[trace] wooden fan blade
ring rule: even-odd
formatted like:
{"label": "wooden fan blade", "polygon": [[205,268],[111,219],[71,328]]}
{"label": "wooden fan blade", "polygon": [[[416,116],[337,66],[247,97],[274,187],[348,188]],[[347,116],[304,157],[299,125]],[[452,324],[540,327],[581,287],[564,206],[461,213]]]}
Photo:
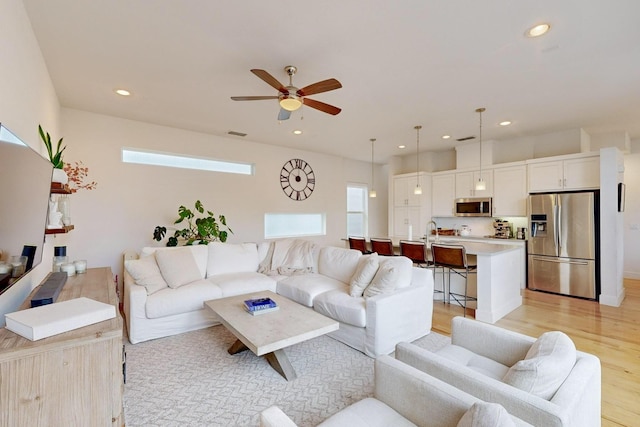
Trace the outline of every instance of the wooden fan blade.
{"label": "wooden fan blade", "polygon": [[266,71],[259,69],[251,69],[252,74],[253,73],[268,84],[280,92],[288,95],[288,90],[275,78]]}
{"label": "wooden fan blade", "polygon": [[321,111],[332,115],[336,115],[340,113],[341,109],[337,107],[318,101],[307,98],[303,98],[303,104]]}
{"label": "wooden fan blade", "polygon": [[325,80],[304,87],[298,90],[297,93],[300,96],[306,96],[338,89],[342,87],[341,83],[337,80],[333,78]]}
{"label": "wooden fan blade", "polygon": [[291,112],[282,108],[281,108],[279,112],[278,119],[280,121],[287,120],[290,118]]}
{"label": "wooden fan blade", "polygon": [[235,96],[230,98],[235,101],[246,101],[261,100],[274,99],[278,99],[278,96]]}

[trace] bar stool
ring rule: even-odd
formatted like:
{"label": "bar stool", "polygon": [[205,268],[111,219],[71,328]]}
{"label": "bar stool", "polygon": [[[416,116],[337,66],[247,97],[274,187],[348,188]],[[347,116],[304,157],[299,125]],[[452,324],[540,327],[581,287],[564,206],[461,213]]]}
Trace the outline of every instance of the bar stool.
{"label": "bar stool", "polygon": [[352,236],[348,236],[349,244],[350,249],[354,249],[358,250],[363,254],[367,254],[372,253],[367,249],[366,245],[366,241],[364,237]]}
{"label": "bar stool", "polygon": [[424,242],[413,241],[407,240],[400,240],[400,254],[410,259],[415,265],[419,267],[426,268],[430,265],[433,263],[427,259],[427,248]]}
{"label": "bar stool", "polygon": [[380,255],[387,256],[395,256],[392,240],[388,238],[372,238],[370,239],[372,250],[371,248],[372,252],[376,252]]}
{"label": "bar stool", "polygon": [[[448,292],[446,292],[448,303],[452,297],[464,310],[464,315],[466,318],[467,301],[477,301],[477,298],[468,295],[468,276],[477,272],[477,265],[472,265],[468,264],[465,248],[461,245],[445,245],[433,243],[431,246],[433,261],[435,268],[443,267],[443,291],[446,291],[444,273],[444,268],[448,269]],[[451,274],[452,272],[464,278],[464,294],[451,292]]]}

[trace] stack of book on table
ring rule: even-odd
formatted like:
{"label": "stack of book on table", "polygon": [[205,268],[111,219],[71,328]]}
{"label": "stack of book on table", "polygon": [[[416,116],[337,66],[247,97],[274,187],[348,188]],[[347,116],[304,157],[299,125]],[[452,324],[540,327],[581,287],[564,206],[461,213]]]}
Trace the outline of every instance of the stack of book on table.
{"label": "stack of book on table", "polygon": [[275,301],[267,297],[263,298],[257,298],[246,300],[244,302],[244,307],[246,311],[253,315],[262,314],[275,311],[279,309]]}

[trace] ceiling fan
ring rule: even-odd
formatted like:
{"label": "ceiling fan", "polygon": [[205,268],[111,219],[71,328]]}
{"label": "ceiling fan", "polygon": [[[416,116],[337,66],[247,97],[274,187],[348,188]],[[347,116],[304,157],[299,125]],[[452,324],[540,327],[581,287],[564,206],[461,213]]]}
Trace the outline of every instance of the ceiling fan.
{"label": "ceiling fan", "polygon": [[312,99],[306,98],[307,96],[342,88],[341,82],[333,78],[321,81],[304,87],[300,89],[293,86],[292,79],[297,71],[297,67],[289,65],[284,68],[289,77],[289,85],[285,86],[265,70],[257,69],[253,69],[250,71],[271,86],[278,90],[278,94],[273,96],[242,96],[230,97],[235,101],[250,101],[257,100],[278,99],[281,108],[278,116],[278,120],[288,120],[292,112],[300,108],[303,104],[313,108],[332,115],[336,115],[342,112],[340,108],[318,101]]}

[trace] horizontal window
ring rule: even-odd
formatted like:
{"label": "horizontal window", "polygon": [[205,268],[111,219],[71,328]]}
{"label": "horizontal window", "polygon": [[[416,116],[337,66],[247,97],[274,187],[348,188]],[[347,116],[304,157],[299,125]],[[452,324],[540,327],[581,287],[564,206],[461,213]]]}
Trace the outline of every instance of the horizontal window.
{"label": "horizontal window", "polygon": [[122,148],[122,161],[126,163],[133,163],[160,166],[181,168],[249,175],[254,175],[254,165],[249,163],[232,162],[205,158],[188,156],[135,149]]}
{"label": "horizontal window", "polygon": [[273,238],[292,237],[311,236],[326,235],[326,221],[324,213],[266,213],[264,218],[265,232],[265,239]]}

